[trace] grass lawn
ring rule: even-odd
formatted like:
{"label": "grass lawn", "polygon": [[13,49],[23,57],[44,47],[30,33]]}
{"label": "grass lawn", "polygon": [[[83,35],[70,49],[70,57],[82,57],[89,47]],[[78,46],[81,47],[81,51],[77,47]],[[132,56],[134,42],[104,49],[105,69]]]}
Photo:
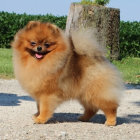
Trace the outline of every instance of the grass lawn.
{"label": "grass lawn", "polygon": [[129,58],[125,58],[120,61],[113,61],[113,64],[116,65],[117,68],[121,71],[124,81],[127,83],[140,84],[140,58],[135,58],[127,57]]}
{"label": "grass lawn", "polygon": [[13,72],[12,57],[12,50],[10,49],[1,49],[0,47],[0,78],[6,78],[7,79],[15,77],[14,76]]}
{"label": "grass lawn", "polygon": [[[125,58],[120,61],[113,61],[113,64],[116,65],[117,68],[121,71],[124,81],[128,83],[139,84],[140,84],[140,58],[134,58],[128,57],[130,58]],[[10,49],[1,49],[0,47],[0,78],[4,78],[8,79],[10,78],[14,78],[12,62],[12,50]]]}

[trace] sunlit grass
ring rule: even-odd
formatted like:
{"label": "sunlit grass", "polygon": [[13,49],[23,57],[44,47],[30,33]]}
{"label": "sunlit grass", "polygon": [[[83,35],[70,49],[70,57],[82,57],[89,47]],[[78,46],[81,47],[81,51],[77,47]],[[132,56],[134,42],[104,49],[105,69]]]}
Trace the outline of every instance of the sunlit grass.
{"label": "sunlit grass", "polygon": [[13,78],[14,76],[13,72],[12,57],[12,50],[10,49],[1,49],[0,47],[0,78]]}
{"label": "sunlit grass", "polygon": [[128,83],[140,84],[140,58],[135,58],[127,57],[129,58],[125,58],[120,61],[113,61],[113,62],[118,68],[122,73],[124,81]]}

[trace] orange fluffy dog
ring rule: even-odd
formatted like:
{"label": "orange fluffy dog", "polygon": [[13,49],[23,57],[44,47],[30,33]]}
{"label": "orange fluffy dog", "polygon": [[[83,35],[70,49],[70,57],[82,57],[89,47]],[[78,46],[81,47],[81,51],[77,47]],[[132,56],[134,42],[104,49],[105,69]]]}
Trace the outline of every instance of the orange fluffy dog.
{"label": "orange fluffy dog", "polygon": [[79,119],[82,121],[87,121],[100,109],[105,113],[106,119],[105,125],[116,125],[116,118],[117,108],[119,104],[120,96],[123,90],[123,85],[119,74],[115,68],[106,59],[102,50],[90,36],[90,33],[80,31],[76,33],[72,33],[71,37],[67,37],[59,28],[52,24],[48,23],[43,23],[35,21],[30,21],[26,27],[19,31],[16,35],[12,44],[13,50],[13,54],[14,68],[16,77],[19,81],[23,88],[36,100],[38,108],[38,112],[34,115],[34,119],[35,123],[45,123],[52,115],[57,106],[64,101],[71,99],[77,99],[83,106],[85,110],[84,114]]}

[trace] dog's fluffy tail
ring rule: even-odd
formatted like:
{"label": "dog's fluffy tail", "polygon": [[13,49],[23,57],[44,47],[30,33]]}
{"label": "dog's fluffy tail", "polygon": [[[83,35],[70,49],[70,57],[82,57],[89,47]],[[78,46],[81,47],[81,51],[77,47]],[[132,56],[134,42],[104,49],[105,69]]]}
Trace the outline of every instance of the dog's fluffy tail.
{"label": "dog's fluffy tail", "polygon": [[90,29],[81,29],[83,30],[73,31],[71,33],[71,38],[74,48],[75,52],[79,54],[80,55],[86,55],[90,57],[94,57],[97,56],[95,57],[105,56],[105,49],[104,49],[100,46],[99,45],[96,40],[97,40],[95,36],[95,31],[94,31]]}

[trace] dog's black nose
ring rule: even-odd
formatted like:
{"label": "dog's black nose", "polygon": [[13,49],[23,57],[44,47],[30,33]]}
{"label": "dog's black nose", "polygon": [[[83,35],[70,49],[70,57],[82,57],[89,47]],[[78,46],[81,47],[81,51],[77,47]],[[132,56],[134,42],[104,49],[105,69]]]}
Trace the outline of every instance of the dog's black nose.
{"label": "dog's black nose", "polygon": [[41,51],[42,49],[41,45],[40,47],[39,45],[37,48],[37,51]]}

